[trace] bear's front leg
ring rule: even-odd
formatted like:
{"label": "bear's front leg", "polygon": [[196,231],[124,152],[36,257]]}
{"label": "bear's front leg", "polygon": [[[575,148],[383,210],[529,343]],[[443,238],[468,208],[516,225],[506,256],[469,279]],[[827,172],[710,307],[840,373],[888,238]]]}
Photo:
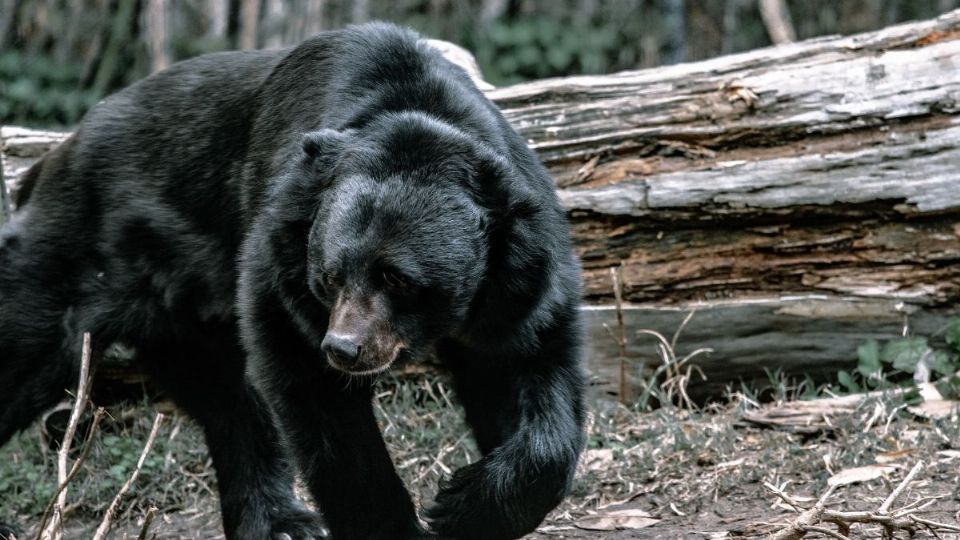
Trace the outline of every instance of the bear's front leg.
{"label": "bear's front leg", "polygon": [[458,396],[466,411],[466,418],[484,455],[482,459],[457,471],[441,488],[434,507],[427,510],[427,518],[433,530],[443,537],[492,540],[518,538],[534,530],[569,491],[584,438],[583,429],[584,418],[583,399],[584,378],[579,366],[577,345],[560,337],[534,355],[493,358],[452,344],[438,351],[453,371]]}
{"label": "bear's front leg", "polygon": [[272,395],[284,437],[304,475],[311,493],[317,501],[334,539],[380,539],[403,540],[427,537],[419,524],[413,503],[394,468],[373,413],[370,383],[362,380],[349,380],[347,376],[324,367],[318,376],[289,382],[282,392]]}

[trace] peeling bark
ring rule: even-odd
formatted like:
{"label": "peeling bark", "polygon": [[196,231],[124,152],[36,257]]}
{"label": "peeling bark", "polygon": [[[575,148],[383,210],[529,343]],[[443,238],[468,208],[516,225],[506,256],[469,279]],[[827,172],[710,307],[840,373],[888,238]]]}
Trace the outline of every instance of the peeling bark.
{"label": "peeling bark", "polygon": [[693,63],[614,75],[545,80],[489,92],[540,155],[558,183],[561,198],[571,215],[578,249],[584,262],[587,300],[598,304],[612,301],[607,266],[624,265],[624,294],[629,301],[669,303],[783,293],[834,293],[942,304],[955,302],[960,284],[960,173],[960,11],[933,20],[851,37],[819,39]]}

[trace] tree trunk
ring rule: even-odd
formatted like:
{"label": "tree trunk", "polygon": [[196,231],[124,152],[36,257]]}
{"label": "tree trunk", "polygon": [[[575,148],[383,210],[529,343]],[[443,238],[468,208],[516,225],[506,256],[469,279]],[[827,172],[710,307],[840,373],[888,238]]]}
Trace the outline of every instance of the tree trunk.
{"label": "tree trunk", "polygon": [[0,50],[4,50],[11,46],[17,39],[17,20],[21,2],[18,0],[0,0]]}
{"label": "tree trunk", "polygon": [[286,25],[289,24],[291,18],[290,7],[285,0],[267,0],[265,7],[265,13],[263,19],[263,28],[261,32],[263,36],[263,49],[280,48],[286,45],[285,38]]}
{"label": "tree trunk", "polygon": [[771,41],[775,44],[789,43],[796,40],[796,33],[793,27],[789,11],[784,0],[759,0],[759,8],[761,16]]}
{"label": "tree trunk", "polygon": [[172,54],[171,47],[171,39],[168,22],[169,14],[169,7],[168,0],[148,0],[143,18],[143,24],[150,65],[150,72],[154,73],[168,67],[171,63]]}
{"label": "tree trunk", "polygon": [[121,66],[124,47],[127,47],[134,29],[139,3],[135,0],[119,0],[116,11],[112,13],[109,34],[109,40],[102,57],[99,61],[96,73],[93,80],[92,85],[95,94],[101,96],[105,95],[118,76]]}
{"label": "tree trunk", "polygon": [[227,33],[229,14],[229,0],[209,0],[203,3],[203,8],[205,12],[208,23],[207,28],[207,36],[220,39],[226,39]]}
{"label": "tree trunk", "polygon": [[257,49],[259,41],[258,38],[260,10],[260,0],[241,0],[240,15],[240,38],[239,43],[241,49]]}
{"label": "tree trunk", "polygon": [[[583,263],[590,371],[600,392],[619,392],[619,350],[610,330],[618,325],[609,268],[621,265],[630,383],[636,396],[642,379],[657,362],[653,340],[636,335],[638,329],[652,329],[670,337],[692,308],[698,310],[678,339],[678,354],[709,346],[714,352],[696,359],[709,381],[694,380],[689,391],[696,397],[716,394],[728,384],[765,377],[764,369],[829,377],[856,359],[856,347],[868,338],[899,337],[905,324],[920,336],[936,334],[960,295],[960,80],[960,10],[935,19],[852,37],[818,39],[699,62],[620,74],[547,80],[487,91],[516,129],[530,142],[556,180],[561,200],[569,212],[576,246]],[[9,127],[3,133],[7,179],[12,179],[54,139]]]}
{"label": "tree trunk", "polygon": [[305,0],[304,31],[304,39],[311,37],[326,28],[327,22],[324,17],[325,7],[325,0]]}
{"label": "tree trunk", "polygon": [[0,226],[9,219],[12,208],[10,202],[5,177],[5,172],[4,167],[0,166]]}

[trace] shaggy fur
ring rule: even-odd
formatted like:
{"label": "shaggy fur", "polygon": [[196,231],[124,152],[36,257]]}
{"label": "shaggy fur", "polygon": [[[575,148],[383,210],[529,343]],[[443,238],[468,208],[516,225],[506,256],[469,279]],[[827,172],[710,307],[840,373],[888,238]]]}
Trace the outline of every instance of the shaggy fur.
{"label": "shaggy fur", "polygon": [[[570,245],[568,228],[550,179],[529,148],[461,71],[406,31],[381,23],[322,34],[290,50],[212,54],[180,63],[106,99],[88,114],[75,134],[31,169],[13,220],[0,230],[0,444],[27,426],[76,382],[81,332],[91,331],[100,346],[119,341],[134,346],[145,371],[203,426],[218,477],[227,538],[411,538],[432,536],[481,539],[516,538],[534,529],[568,491],[583,438],[582,377],[580,367],[579,270]],[[395,471],[376,424],[371,406],[373,374],[433,353],[449,371],[484,458],[455,472],[425,515],[430,530],[422,528],[410,498]],[[303,475],[324,516],[322,520],[292,499],[290,461]]]}

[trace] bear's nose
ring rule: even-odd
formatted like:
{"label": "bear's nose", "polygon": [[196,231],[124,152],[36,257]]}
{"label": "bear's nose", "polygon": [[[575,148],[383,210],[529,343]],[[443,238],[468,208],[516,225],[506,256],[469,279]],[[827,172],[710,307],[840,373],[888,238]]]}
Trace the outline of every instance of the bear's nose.
{"label": "bear's nose", "polygon": [[322,350],[329,355],[335,356],[340,363],[351,364],[355,362],[359,356],[360,350],[360,346],[350,339],[350,338],[334,334],[328,333],[324,338],[321,345]]}

